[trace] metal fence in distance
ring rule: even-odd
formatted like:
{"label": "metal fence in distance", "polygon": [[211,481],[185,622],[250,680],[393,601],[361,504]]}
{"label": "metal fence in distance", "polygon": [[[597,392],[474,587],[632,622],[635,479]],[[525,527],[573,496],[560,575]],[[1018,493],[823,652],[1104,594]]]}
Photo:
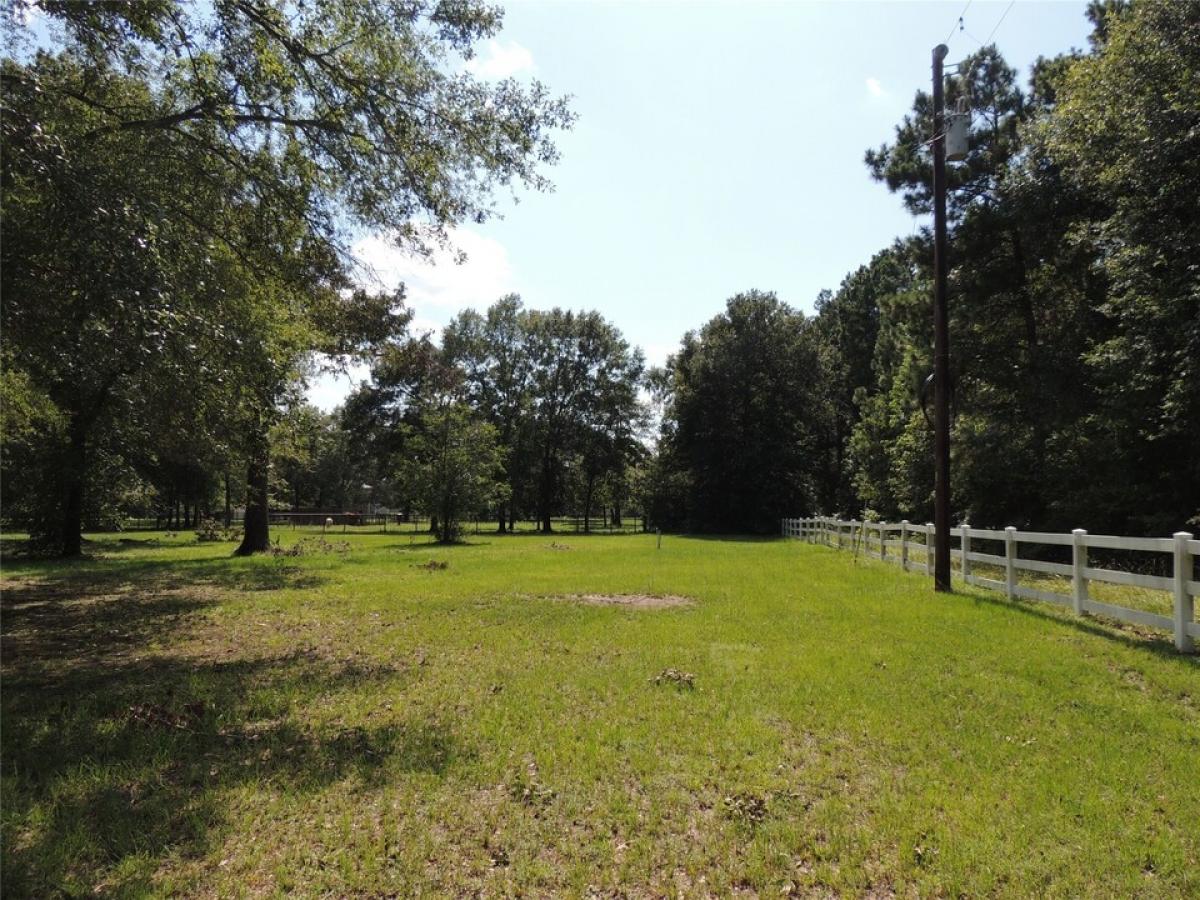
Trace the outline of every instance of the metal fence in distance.
{"label": "metal fence in distance", "polygon": [[[292,530],[344,533],[377,533],[429,531],[431,523],[429,516],[424,514],[372,513],[326,511],[294,511],[272,510],[269,514],[269,522],[274,527]],[[551,519],[551,530],[556,533],[631,534],[647,531],[646,520],[639,514],[623,516],[618,522],[609,517],[556,516]],[[187,524],[173,523],[168,518],[126,518],[115,531],[190,531],[200,526],[198,521]],[[499,524],[493,519],[473,518],[464,523],[465,532],[474,534],[495,533]],[[538,520],[523,519],[506,523],[506,530],[520,534],[541,533],[543,524]],[[243,520],[242,512],[238,511],[231,518],[231,526],[240,528]],[[224,523],[224,516],[213,516],[214,521]]]}
{"label": "metal fence in distance", "polygon": [[[1174,633],[1174,644],[1180,652],[1195,652],[1200,625],[1195,619],[1195,599],[1200,593],[1196,567],[1200,554],[1200,542],[1189,532],[1178,532],[1169,538],[1147,538],[1089,534],[1081,528],[1068,533],[1020,531],[1011,526],[1002,530],[977,529],[966,524],[950,530],[961,546],[950,553],[964,581],[972,585],[1004,593],[1009,599],[1021,598],[1057,604],[1073,610],[1078,615],[1097,614]],[[932,575],[936,532],[933,524],[889,523],[814,517],[781,520],[782,535],[841,549],[851,548],[911,571],[915,563],[923,565],[926,573]],[[1100,601],[1089,595],[1089,584],[1094,582],[1164,591],[1171,596],[1172,616]],[[1131,551],[1158,556],[1160,570],[1172,573],[1166,576],[1096,566],[1089,563],[1089,551]],[[1069,595],[1018,583],[1021,571],[1070,578]],[[1021,546],[1069,547],[1070,564],[1020,556]],[[1000,544],[1001,553],[988,553],[975,549],[972,542]],[[985,577],[974,571],[977,565],[1003,574],[1003,579]]]}

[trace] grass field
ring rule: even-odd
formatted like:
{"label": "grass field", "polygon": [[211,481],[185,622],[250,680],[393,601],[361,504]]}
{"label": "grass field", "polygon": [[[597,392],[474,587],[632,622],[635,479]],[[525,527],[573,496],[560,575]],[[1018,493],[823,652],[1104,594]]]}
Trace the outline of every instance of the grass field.
{"label": "grass field", "polygon": [[[474,536],[468,546],[436,548],[419,535],[348,535],[344,552],[233,560],[230,544],[198,544],[190,534],[143,543],[96,538],[85,562],[49,565],[8,558],[3,571],[3,885],[5,896],[323,896],[564,895],[573,896],[838,895],[1173,896],[1200,895],[1200,665],[1161,639],[974,591],[935,597],[924,577],[799,541],[666,538],[658,551],[653,536]],[[586,594],[685,595],[693,605],[663,608],[594,605],[564,598]]]}

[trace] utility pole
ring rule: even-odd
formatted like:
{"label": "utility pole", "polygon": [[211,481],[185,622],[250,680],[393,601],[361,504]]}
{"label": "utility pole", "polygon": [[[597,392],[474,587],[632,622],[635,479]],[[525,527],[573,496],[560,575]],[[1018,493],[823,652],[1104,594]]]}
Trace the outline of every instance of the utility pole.
{"label": "utility pole", "polygon": [[947,45],[939,44],[932,51],[934,124],[932,147],[933,162],[934,226],[934,340],[935,520],[935,554],[934,583],[935,591],[951,591],[950,524],[950,467],[949,346],[947,300],[946,160],[943,63],[948,53]]}

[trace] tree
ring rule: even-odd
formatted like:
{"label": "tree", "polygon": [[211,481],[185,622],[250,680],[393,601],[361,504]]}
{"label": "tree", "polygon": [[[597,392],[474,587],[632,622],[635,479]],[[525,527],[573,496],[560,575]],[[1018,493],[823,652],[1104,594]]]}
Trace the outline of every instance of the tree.
{"label": "tree", "polygon": [[[1066,236],[1087,207],[1087,199],[1066,189],[1055,171],[1030,152],[1024,137],[1031,121],[1053,107],[1056,83],[1068,61],[1041,61],[1035,71],[1033,102],[1017,87],[1016,73],[991,46],[964,61],[966,77],[950,81],[948,103],[964,97],[972,111],[970,151],[964,164],[951,167],[950,318],[954,404],[954,503],[960,514],[980,524],[1047,523],[1047,499],[1062,491],[1063,473],[1048,448],[1071,429],[1090,399],[1080,372],[1081,335],[1089,331],[1088,312],[1099,287],[1079,257],[1063,251]],[[928,486],[906,481],[928,475],[919,455],[927,438],[914,401],[928,358],[927,301],[905,299],[905,293],[885,292],[876,299],[882,310],[907,308],[919,315],[900,331],[882,329],[874,361],[877,376],[865,395],[862,416],[852,441],[858,489],[863,499],[885,515],[927,515]],[[897,143],[866,154],[869,171],[901,195],[913,213],[928,213],[930,168],[923,137],[931,127],[928,95],[918,91],[911,114],[897,129]],[[930,238],[925,232],[908,246],[918,277],[911,286],[926,294],[931,264]]]}
{"label": "tree", "polygon": [[530,417],[532,457],[537,467],[535,494],[537,512],[543,532],[552,531],[552,517],[563,488],[563,465],[587,446],[593,468],[592,484],[597,473],[616,464],[619,457],[611,454],[602,462],[603,444],[622,445],[625,425],[636,420],[638,407],[636,393],[645,366],[640,351],[632,350],[619,331],[596,312],[577,313],[556,308],[546,311],[529,311],[524,318],[525,350],[531,365],[530,389],[532,404]]}
{"label": "tree", "polygon": [[667,361],[666,374],[668,397],[664,412],[658,479],[684,487],[686,497],[654,501],[661,510],[684,507],[686,519],[662,523],[710,532],[773,532],[788,510],[813,508],[822,467],[822,434],[827,431],[826,415],[818,387],[823,379],[815,337],[803,314],[780,302],[774,294],[752,291],[728,299],[725,312],[709,321],[699,332],[685,335],[680,350]]}
{"label": "tree", "polygon": [[[401,331],[406,319],[395,298],[350,290],[346,237],[352,227],[384,228],[402,245],[424,251],[457,222],[487,219],[491,192],[514,181],[545,188],[539,169],[556,158],[549,133],[572,122],[564,101],[551,98],[540,84],[482,83],[453,64],[500,27],[500,11],[473,0],[450,4],[355,1],[285,4],[229,0],[198,8],[163,2],[83,4],[44,1],[36,4],[66,27],[68,52],[27,65],[6,61],[5,82],[18,104],[5,104],[6,173],[4,257],[6,315],[25,353],[21,368],[35,378],[53,366],[37,314],[42,296],[79,298],[75,343],[95,350],[96,366],[73,362],[50,382],[74,385],[77,409],[66,413],[65,482],[56,539],[61,553],[78,554],[78,510],[82,504],[89,433],[100,417],[113,412],[133,373],[170,335],[150,298],[176,299],[190,285],[207,283],[202,271],[217,250],[237,261],[253,279],[242,295],[254,313],[243,318],[240,414],[248,471],[246,533],[239,553],[267,549],[268,432],[303,353],[366,354]],[[170,191],[159,191],[163,179],[143,181],[150,163],[171,176]],[[64,236],[81,245],[57,258]],[[44,127],[52,119],[70,127]]]}
{"label": "tree", "polygon": [[1171,531],[1200,513],[1200,309],[1200,233],[1196,208],[1200,179],[1200,4],[1146,3],[1094,5],[1090,11],[1097,29],[1096,52],[1073,62],[1058,85],[1057,104],[1037,136],[1048,159],[1071,188],[1096,202],[1091,215],[1072,233],[1072,244],[1088,249],[1108,284],[1099,310],[1109,328],[1092,329],[1083,356],[1089,380],[1098,386],[1089,437],[1100,444],[1091,467],[1102,466],[1101,482],[1115,491],[1104,500],[1139,512],[1134,527]]}
{"label": "tree", "polygon": [[[483,316],[471,309],[463,311],[448,325],[443,334],[443,348],[449,362],[463,369],[468,403],[495,427],[509,485],[505,497],[508,507],[508,524],[511,529],[515,524],[515,510],[511,504],[529,477],[531,444],[530,413],[533,406],[532,383],[532,360],[527,349],[526,314],[518,295],[506,295],[490,306]],[[505,504],[498,509],[499,531],[505,532]]]}
{"label": "tree", "polygon": [[[1200,393],[1193,360],[1200,357],[1200,292],[1193,260],[1200,251],[1193,207],[1200,180],[1196,162],[1197,12],[1194,4],[1099,2],[1089,5],[1093,51],[1037,61],[1026,94],[994,47],[985,48],[964,63],[968,78],[951,81],[947,98],[967,97],[974,112],[969,159],[951,170],[951,339],[954,380],[954,506],[975,524],[1161,533],[1181,527],[1200,505],[1194,447],[1200,439]],[[928,367],[929,236],[924,232],[901,248],[911,275],[874,284],[855,273],[819,310],[823,357],[832,362],[829,392],[840,423],[848,410],[853,422],[847,455],[853,498],[891,517],[926,515],[929,485],[926,428],[914,398]],[[892,145],[868,152],[867,167],[917,214],[929,212],[929,97],[919,92]],[[867,381],[844,357],[841,324],[849,307],[879,317]],[[863,360],[865,341],[858,340],[852,358]]]}
{"label": "tree", "polygon": [[[229,340],[228,322],[243,322],[245,293],[235,288],[237,263],[225,249],[197,236],[193,219],[212,225],[224,216],[222,185],[201,185],[181,198],[176,172],[162,161],[162,133],[92,133],[97,117],[87,110],[61,106],[37,87],[43,77],[61,84],[85,82],[88,72],[69,59],[42,57],[29,69],[4,61],[6,88],[1,116],[6,150],[3,159],[4,209],[0,299],[10,359],[54,406],[64,423],[60,438],[47,434],[41,513],[30,522],[34,534],[58,554],[79,554],[87,472],[100,435],[114,430],[134,442],[149,424],[139,416],[146,399],[184,390],[185,396],[202,394],[223,378],[221,346]],[[108,104],[137,103],[147,88],[135,78],[110,78],[103,96]],[[182,211],[179,216],[162,216],[167,202]]]}
{"label": "tree", "polygon": [[462,521],[468,516],[495,503],[504,491],[501,451],[497,443],[495,428],[482,420],[469,406],[449,395],[442,395],[423,404],[408,440],[407,460],[401,471],[401,476],[421,505],[436,521],[436,537],[442,544],[457,541],[462,534]]}

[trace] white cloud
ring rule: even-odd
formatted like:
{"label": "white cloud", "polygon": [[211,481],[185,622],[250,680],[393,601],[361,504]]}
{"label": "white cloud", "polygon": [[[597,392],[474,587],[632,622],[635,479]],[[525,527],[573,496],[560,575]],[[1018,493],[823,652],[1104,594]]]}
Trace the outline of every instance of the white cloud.
{"label": "white cloud", "polygon": [[529,50],[515,41],[504,42],[491,38],[484,49],[465,64],[465,70],[480,77],[490,79],[502,79],[524,72],[530,72],[535,68],[532,54]]}
{"label": "white cloud", "polygon": [[644,345],[643,350],[648,366],[663,366],[670,355],[676,353],[679,349],[680,341],[668,342],[657,342],[651,341]]}
{"label": "white cloud", "polygon": [[[506,249],[499,241],[465,228],[453,228],[448,231],[450,246],[436,248],[428,258],[401,250],[384,234],[369,235],[353,245],[352,252],[361,265],[357,281],[368,290],[394,290],[402,283],[406,289],[406,305],[415,313],[408,332],[417,336],[429,332],[436,338],[450,318],[460,310],[468,307],[483,310],[502,296],[515,291],[515,277]],[[308,401],[326,411],[342,403],[355,386],[369,375],[369,367],[352,365],[350,375],[323,374],[313,379],[307,392]],[[458,262],[459,251],[466,255],[465,261]]]}
{"label": "white cloud", "polygon": [[343,403],[348,395],[362,382],[368,378],[370,370],[368,364],[352,364],[346,373],[323,373],[313,378],[309,383],[306,393],[308,402],[326,412]]}
{"label": "white cloud", "polygon": [[443,324],[431,318],[417,314],[415,314],[409,325],[409,333],[414,336],[420,336],[428,334],[435,340],[439,339],[443,328]]}
{"label": "white cloud", "polygon": [[47,19],[45,13],[39,6],[35,5],[34,0],[18,0],[12,10],[18,23],[23,26],[29,27],[38,21]]}
{"label": "white cloud", "polygon": [[[424,258],[401,250],[384,234],[371,235],[357,242],[351,249],[364,268],[360,281],[370,289],[395,289],[401,282],[407,287],[407,304],[424,316],[439,310],[454,312],[466,307],[483,309],[503,295],[513,291],[515,280],[506,249],[499,241],[465,228],[454,228],[449,231],[450,247],[436,247],[430,257]],[[461,264],[457,259],[459,250],[467,256]]]}
{"label": "white cloud", "polygon": [[886,92],[878,79],[872,77],[868,77],[865,82],[868,92],[875,97],[881,97],[885,96]]}

